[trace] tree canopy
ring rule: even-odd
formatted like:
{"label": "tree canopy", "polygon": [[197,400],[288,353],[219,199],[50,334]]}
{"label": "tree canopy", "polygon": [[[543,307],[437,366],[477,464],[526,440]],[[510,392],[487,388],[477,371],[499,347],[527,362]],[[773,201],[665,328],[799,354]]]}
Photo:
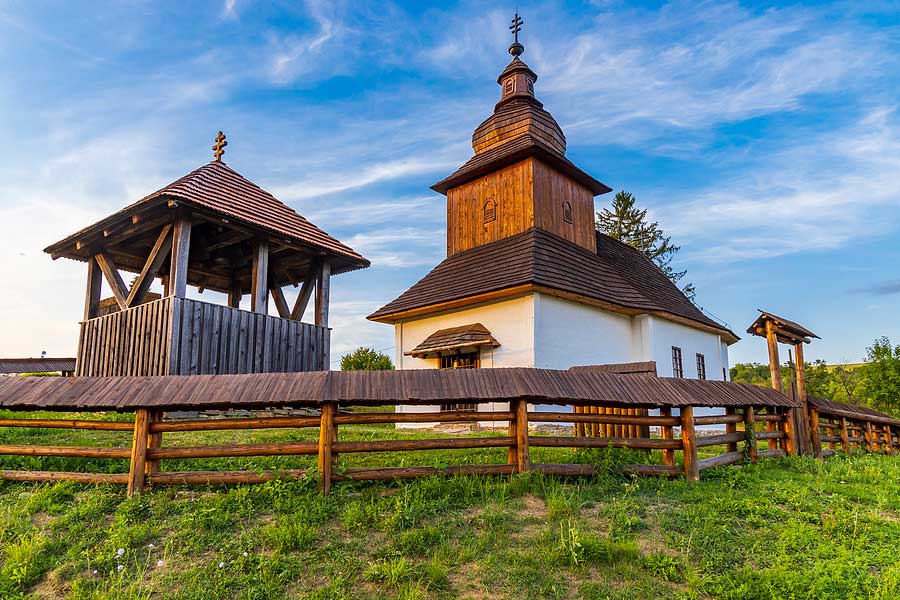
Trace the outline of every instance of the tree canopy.
{"label": "tree canopy", "polygon": [[[672,243],[670,236],[666,236],[657,222],[647,220],[647,209],[641,209],[636,204],[636,199],[632,193],[622,190],[616,194],[609,208],[604,208],[597,213],[596,226],[599,231],[625,243],[641,251],[660,268],[677,286],[686,274],[686,270],[676,271],[671,262],[681,247]],[[693,283],[687,283],[681,289],[689,299],[694,300],[696,291]]]}
{"label": "tree canopy", "polygon": [[341,371],[360,370],[392,370],[395,368],[389,356],[370,348],[361,347],[341,357]]}
{"label": "tree canopy", "polygon": [[900,345],[893,346],[887,337],[883,337],[876,340],[867,350],[866,363],[864,367],[864,376],[861,387],[864,395],[870,405],[875,409],[900,417]]}

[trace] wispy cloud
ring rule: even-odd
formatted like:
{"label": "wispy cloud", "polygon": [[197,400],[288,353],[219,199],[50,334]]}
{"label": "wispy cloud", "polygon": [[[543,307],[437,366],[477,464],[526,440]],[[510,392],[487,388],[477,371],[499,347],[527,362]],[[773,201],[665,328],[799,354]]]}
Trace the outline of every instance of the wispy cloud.
{"label": "wispy cloud", "polygon": [[879,283],[864,287],[854,289],[853,292],[871,294],[881,296],[900,294],[900,279],[898,279]]}
{"label": "wispy cloud", "polygon": [[417,267],[434,266],[440,261],[446,249],[445,228],[421,229],[410,227],[392,227],[390,228],[376,229],[351,236],[345,240],[348,244],[380,267]]}

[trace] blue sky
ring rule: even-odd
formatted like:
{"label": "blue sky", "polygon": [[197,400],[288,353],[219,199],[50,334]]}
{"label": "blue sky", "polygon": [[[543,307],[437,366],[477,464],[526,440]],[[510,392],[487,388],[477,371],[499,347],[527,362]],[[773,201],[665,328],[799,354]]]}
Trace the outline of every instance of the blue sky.
{"label": "blue sky", "polygon": [[[494,80],[507,62],[508,29],[515,2],[406,3],[288,2],[42,2],[6,0],[0,4],[0,152],[0,355],[73,354],[83,302],[84,265],[50,258],[41,249],[210,160],[210,144],[219,128],[228,133],[227,163],[374,261],[371,269],[334,278],[332,316],[334,357],[361,344],[394,352],[391,326],[366,322],[363,317],[407,288],[445,256],[445,199],[427,188],[471,157],[470,133],[490,113],[500,91]],[[806,355],[834,362],[859,360],[875,336],[887,335],[900,342],[900,12],[897,2],[796,3],[726,3],[520,2],[526,62],[540,75],[535,91],[566,131],[570,158],[610,187],[632,191],[683,248],[677,260],[697,287],[699,304],[741,333],[754,318],[757,306],[799,321],[820,335]],[[731,349],[732,362],[765,359],[764,342],[748,336]],[[597,197],[598,208],[612,197]]]}

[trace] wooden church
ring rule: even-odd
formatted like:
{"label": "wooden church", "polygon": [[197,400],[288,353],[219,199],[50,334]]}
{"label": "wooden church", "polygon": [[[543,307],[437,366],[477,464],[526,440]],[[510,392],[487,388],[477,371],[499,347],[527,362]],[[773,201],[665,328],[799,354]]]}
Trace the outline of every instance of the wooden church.
{"label": "wooden church", "polygon": [[[502,91],[491,116],[475,129],[472,139],[474,156],[451,175],[431,187],[447,197],[447,258],[408,290],[368,317],[372,320],[395,325],[396,364],[400,369],[522,367],[565,369],[575,366],[655,361],[658,375],[721,380],[727,378],[728,346],[739,339],[731,330],[702,313],[642,252],[596,231],[594,197],[612,190],[566,158],[566,138],[558,123],[535,96],[536,74],[519,58],[524,50],[517,37],[508,50],[514,58],[496,79]],[[521,21],[517,16],[511,28],[517,35]],[[460,408],[434,406],[432,410]]]}
{"label": "wooden church", "polygon": [[[140,200],[44,249],[54,258],[66,257],[87,263],[85,307],[79,335],[75,374],[85,376],[222,374],[329,370],[330,334],[328,319],[331,276],[370,266],[368,260],[223,163],[225,137],[220,131],[214,147],[214,160]],[[227,295],[227,305],[201,301],[198,296],[208,289]],[[286,285],[299,288],[295,304],[288,306],[283,289]],[[101,284],[104,277],[113,297],[101,300]],[[156,279],[162,280],[162,295],[148,291]],[[120,270],[136,274],[130,286],[124,283]],[[248,310],[241,310],[241,300],[249,293],[249,303]],[[278,316],[270,315],[270,297]],[[188,297],[189,285],[197,291]]]}

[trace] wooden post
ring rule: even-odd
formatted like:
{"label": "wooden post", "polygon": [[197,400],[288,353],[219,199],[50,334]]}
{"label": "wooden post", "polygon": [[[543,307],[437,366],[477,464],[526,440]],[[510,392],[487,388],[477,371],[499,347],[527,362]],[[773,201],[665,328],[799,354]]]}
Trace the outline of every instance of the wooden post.
{"label": "wooden post", "polygon": [[168,284],[168,295],[183,298],[186,294],[190,247],[191,230],[192,224],[190,215],[186,213],[180,213],[176,216],[173,234],[173,242],[171,251],[170,270]]}
{"label": "wooden post", "polygon": [[800,401],[801,400],[805,405],[807,401],[807,395],[803,345],[803,342],[799,342],[794,345],[796,362],[796,369],[797,389]]}
{"label": "wooden post", "polygon": [[514,465],[518,465],[517,452],[517,426],[516,422],[517,414],[517,406],[516,401],[511,401],[509,404],[509,410],[512,414],[512,417],[508,424],[508,437],[513,438],[514,442],[508,449],[508,460],[507,464]]}
{"label": "wooden post", "polygon": [[812,451],[814,456],[818,458],[822,458],[822,449],[818,411],[814,408],[811,405],[808,410],[812,445]]}
{"label": "wooden post", "polygon": [[145,470],[147,455],[147,449],[149,437],[150,411],[146,409],[137,409],[135,415],[133,439],[127,488],[127,493],[130,498],[144,490],[145,484]]}
{"label": "wooden post", "polygon": [[697,456],[696,437],[694,422],[693,408],[689,406],[680,407],[681,417],[681,434],[683,446],[684,466],[685,477],[689,481],[699,481],[699,465]]}
{"label": "wooden post", "polygon": [[[768,419],[765,423],[765,428],[767,432],[774,432],[778,430],[778,424],[774,421]],[[767,439],[767,446],[768,450],[778,450],[778,439]],[[777,409],[775,409],[772,407],[766,407],[766,414],[770,415],[774,414]]]}
{"label": "wooden post", "polygon": [[[826,435],[830,436],[835,436],[836,431],[834,426],[835,420],[833,416],[829,416],[826,422]],[[833,441],[828,441],[828,448],[833,451],[836,449],[836,443]]]}
{"label": "wooden post", "polygon": [[230,290],[228,294],[228,306],[232,308],[239,308],[242,297],[242,290],[240,284],[236,282],[232,282]]}
{"label": "wooden post", "polygon": [[842,445],[844,452],[849,455],[851,453],[851,449],[849,440],[848,423],[846,417],[841,417],[841,433],[840,431]]}
{"label": "wooden post", "polygon": [[891,431],[889,425],[883,425],[882,432],[883,430],[883,447],[887,455],[893,455],[894,452],[893,447],[893,441]]}
{"label": "wooden post", "polygon": [[268,314],[268,295],[269,297],[268,282],[269,244],[268,239],[262,238],[256,238],[253,243],[253,254],[251,290],[251,311],[260,314]]}
{"label": "wooden post", "polygon": [[795,456],[798,454],[797,449],[797,433],[795,427],[795,418],[796,409],[789,409],[783,412],[782,428],[784,435],[784,448],[786,456]]}
{"label": "wooden post", "polygon": [[316,285],[315,310],[315,325],[328,328],[329,316],[330,286],[330,265],[327,261],[323,261],[320,268]]}
{"label": "wooden post", "polygon": [[322,405],[321,414],[319,447],[318,448],[318,467],[320,478],[319,487],[323,494],[327,495],[330,490],[333,466],[332,447],[334,439],[334,424],[333,420],[335,411],[335,405],[331,402],[327,402]]}
{"label": "wooden post", "polygon": [[[162,432],[157,432],[155,433],[149,433],[148,440],[148,449],[157,449],[161,448],[162,442]],[[160,469],[159,466],[160,461],[148,459],[146,462],[145,473],[152,475],[158,473]],[[158,410],[154,410],[150,412],[149,423],[151,424],[163,422],[163,412]]]}
{"label": "wooden post", "polygon": [[[675,464],[675,449],[662,449],[662,461],[664,466],[673,467]],[[661,438],[664,440],[674,440],[674,431],[672,425],[664,425],[660,427]],[[672,412],[671,407],[660,407],[660,416],[665,417],[671,417]]]}
{"label": "wooden post", "polygon": [[770,319],[766,321],[766,336],[768,345],[771,381],[773,389],[783,393],[784,391],[781,376],[780,365],[776,335],[775,330],[775,323]]}
{"label": "wooden post", "polygon": [[[737,423],[726,423],[726,434],[732,434],[737,432]],[[738,451],[737,442],[731,442],[727,444],[727,452],[733,452]],[[736,415],[736,410],[730,407],[726,409],[726,415]]]}
{"label": "wooden post", "polygon": [[85,300],[84,317],[85,321],[99,316],[99,304],[101,297],[102,273],[96,260],[93,256],[88,259],[87,270],[87,280]]}
{"label": "wooden post", "polygon": [[528,417],[527,412],[528,402],[524,399],[517,399],[515,411],[516,415],[516,458],[517,472],[522,473],[530,469],[530,460],[528,430]]}
{"label": "wooden post", "polygon": [[865,432],[864,434],[866,446],[866,451],[870,453],[874,452],[876,449],[876,443],[874,438],[874,434],[871,421],[866,420],[865,425]]}
{"label": "wooden post", "polygon": [[[599,437],[599,423],[590,423],[590,427],[586,429],[586,434],[592,437]],[[601,408],[597,406],[592,406],[588,407],[589,414],[599,415],[601,412]]]}
{"label": "wooden post", "polygon": [[745,436],[747,440],[749,458],[752,463],[756,463],[758,460],[758,449],[755,436],[755,410],[753,406],[747,406],[744,410],[744,422],[745,432],[750,431],[751,433]]}

